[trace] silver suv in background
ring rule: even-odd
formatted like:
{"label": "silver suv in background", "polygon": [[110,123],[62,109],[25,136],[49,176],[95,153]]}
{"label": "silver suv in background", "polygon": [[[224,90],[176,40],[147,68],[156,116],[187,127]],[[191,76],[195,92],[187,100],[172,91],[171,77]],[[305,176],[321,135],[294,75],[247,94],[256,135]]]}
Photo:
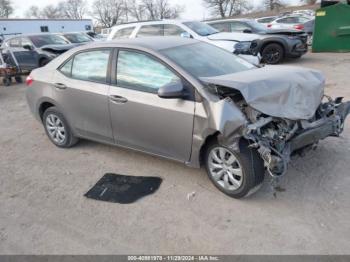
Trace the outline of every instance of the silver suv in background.
{"label": "silver suv in background", "polygon": [[205,165],[209,178],[219,190],[232,197],[241,198],[256,189],[263,182],[265,170],[275,179],[285,175],[292,154],[301,153],[315,146],[321,140],[329,136],[339,136],[343,131],[345,119],[350,110],[350,102],[343,103],[341,98],[323,101],[325,80],[321,73],[314,70],[290,67],[270,66],[259,68],[220,48],[197,40],[175,37],[129,39],[81,46],[65,53],[44,67],[34,70],[27,79],[26,97],[31,111],[43,125],[49,139],[58,147],[67,148],[77,144],[79,137],[130,148],[182,162],[195,168]]}

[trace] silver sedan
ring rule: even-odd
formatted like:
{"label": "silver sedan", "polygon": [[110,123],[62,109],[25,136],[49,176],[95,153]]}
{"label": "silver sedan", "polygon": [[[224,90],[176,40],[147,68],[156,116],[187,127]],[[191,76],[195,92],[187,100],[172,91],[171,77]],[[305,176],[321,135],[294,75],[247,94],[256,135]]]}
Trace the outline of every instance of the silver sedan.
{"label": "silver sedan", "polygon": [[328,136],[337,136],[343,131],[344,121],[350,110],[350,102],[343,103],[341,98],[324,100],[324,78],[319,71],[288,67],[257,67],[223,49],[195,40],[176,37],[162,37],[122,40],[115,42],[90,44],[70,50],[57,58],[44,67],[34,70],[27,79],[28,88],[26,94],[30,110],[43,125],[50,140],[58,147],[69,148],[76,144],[80,138],[116,145],[183,162],[190,166],[198,168],[203,164],[206,168],[209,177],[217,188],[231,197],[240,198],[256,190],[263,180],[265,171],[275,179],[285,175],[291,155],[309,149]]}

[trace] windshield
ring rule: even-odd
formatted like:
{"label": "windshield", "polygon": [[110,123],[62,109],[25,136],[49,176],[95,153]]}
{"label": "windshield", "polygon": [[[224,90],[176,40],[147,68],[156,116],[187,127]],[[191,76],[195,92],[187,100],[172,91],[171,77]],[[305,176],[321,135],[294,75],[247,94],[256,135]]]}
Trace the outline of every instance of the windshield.
{"label": "windshield", "polygon": [[68,44],[68,43],[63,37],[56,35],[37,35],[33,36],[29,36],[30,40],[32,41],[35,46],[39,48],[46,45],[61,45]]}
{"label": "windshield", "polygon": [[211,26],[207,24],[200,22],[185,22],[184,25],[188,26],[188,27],[199,35],[202,36],[207,36],[218,33],[220,32]]}
{"label": "windshield", "polygon": [[210,77],[229,74],[243,71],[255,68],[255,66],[233,54],[215,46],[201,42],[188,45],[179,46],[172,48],[160,50],[162,54],[163,54],[179,65],[191,74],[197,78],[204,77]]}
{"label": "windshield", "polygon": [[71,43],[81,43],[90,42],[92,41],[91,38],[86,35],[78,33],[73,34],[73,33],[69,34],[64,34],[64,37],[68,39]]}

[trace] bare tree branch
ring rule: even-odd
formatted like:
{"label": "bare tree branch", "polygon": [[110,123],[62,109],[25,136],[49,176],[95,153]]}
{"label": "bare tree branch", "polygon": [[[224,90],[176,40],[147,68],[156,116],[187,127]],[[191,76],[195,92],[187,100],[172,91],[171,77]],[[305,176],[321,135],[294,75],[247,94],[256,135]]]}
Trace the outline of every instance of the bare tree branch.
{"label": "bare tree branch", "polygon": [[120,22],[122,22],[124,13],[125,12],[124,5],[124,1],[120,0],[95,0],[92,5],[92,14],[99,22],[101,24],[104,26],[109,28]]}
{"label": "bare tree branch", "polygon": [[9,16],[13,13],[14,9],[13,9],[11,0],[0,0],[0,17],[3,18],[9,18]]}

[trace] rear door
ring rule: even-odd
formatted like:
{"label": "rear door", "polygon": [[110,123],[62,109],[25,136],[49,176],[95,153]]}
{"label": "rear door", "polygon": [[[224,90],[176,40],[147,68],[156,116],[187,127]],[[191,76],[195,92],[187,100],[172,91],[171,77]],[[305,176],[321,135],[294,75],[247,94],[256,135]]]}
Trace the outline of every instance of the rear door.
{"label": "rear door", "polygon": [[134,50],[120,49],[117,57],[114,61],[116,68],[113,73],[115,78],[109,92],[109,104],[114,138],[117,144],[184,162],[189,160],[191,152],[194,111],[194,102],[190,95],[187,99],[162,99],[157,94],[159,88],[174,81],[182,81],[188,90],[189,95],[193,91],[176,72],[160,61],[156,58],[148,54]]}
{"label": "rear door", "polygon": [[59,68],[54,78],[54,98],[58,103],[65,116],[78,134],[87,138],[103,142],[114,143],[113,139],[108,106],[108,93],[110,80],[109,75],[110,56],[112,52],[112,48],[98,48],[96,49],[91,49],[80,52],[75,55]]}

